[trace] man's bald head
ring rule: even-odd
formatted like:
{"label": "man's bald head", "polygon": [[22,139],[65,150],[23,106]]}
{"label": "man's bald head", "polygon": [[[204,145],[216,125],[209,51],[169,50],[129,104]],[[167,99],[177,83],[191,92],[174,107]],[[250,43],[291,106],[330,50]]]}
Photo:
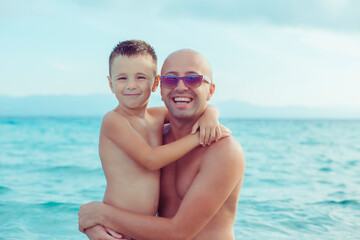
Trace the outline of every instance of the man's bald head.
{"label": "man's bald head", "polygon": [[164,75],[171,73],[172,74],[184,75],[188,75],[187,73],[193,74],[195,73],[207,76],[212,82],[213,80],[212,69],[210,64],[206,58],[200,53],[191,49],[181,49],[170,54],[165,60],[161,70],[161,74]]}

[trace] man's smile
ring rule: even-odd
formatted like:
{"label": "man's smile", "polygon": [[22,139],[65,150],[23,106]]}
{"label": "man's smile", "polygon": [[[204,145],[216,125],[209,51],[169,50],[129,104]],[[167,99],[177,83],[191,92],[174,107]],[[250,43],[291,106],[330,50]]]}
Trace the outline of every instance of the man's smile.
{"label": "man's smile", "polygon": [[171,99],[177,104],[185,104],[190,103],[193,99],[189,97],[175,97]]}

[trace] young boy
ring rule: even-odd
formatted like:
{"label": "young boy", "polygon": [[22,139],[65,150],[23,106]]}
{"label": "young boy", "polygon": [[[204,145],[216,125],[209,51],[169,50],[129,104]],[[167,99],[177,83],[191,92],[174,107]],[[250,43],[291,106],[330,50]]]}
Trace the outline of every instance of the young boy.
{"label": "young boy", "polygon": [[[200,133],[189,135],[173,143],[162,146],[162,135],[168,112],[165,107],[147,108],[151,91],[155,91],[159,82],[157,75],[157,57],[152,47],[143,41],[133,40],[119,43],[111,53],[109,61],[109,74],[108,79],[110,87],[118,100],[118,106],[104,116],[101,127],[99,143],[99,152],[103,168],[107,181],[107,185],[103,201],[115,207],[146,215],[156,215],[158,207],[160,175],[160,168],[178,159],[194,148],[200,145]],[[215,135],[213,130],[218,126],[217,117],[217,110],[212,109],[204,111],[200,128],[212,128],[212,134],[205,133],[201,140],[204,145],[209,144],[216,138],[217,140],[230,134],[225,129],[217,130]],[[107,228],[107,231],[115,237],[117,234]],[[199,124],[194,125],[194,133]]]}

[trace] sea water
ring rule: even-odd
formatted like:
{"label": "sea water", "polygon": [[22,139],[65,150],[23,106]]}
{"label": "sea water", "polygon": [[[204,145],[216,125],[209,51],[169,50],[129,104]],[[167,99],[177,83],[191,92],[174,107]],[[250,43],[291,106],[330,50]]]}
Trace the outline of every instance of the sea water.
{"label": "sea water", "polygon": [[[232,130],[232,134],[243,146],[246,159],[246,168],[245,177],[239,201],[235,229],[236,239],[360,239],[360,121],[341,120],[244,120],[222,119],[222,123]],[[77,213],[81,204],[94,200],[101,201],[106,184],[98,155],[98,138],[101,121],[101,117],[77,118],[46,118],[42,117],[14,118],[1,117],[0,122],[0,239],[88,239],[78,231]]]}

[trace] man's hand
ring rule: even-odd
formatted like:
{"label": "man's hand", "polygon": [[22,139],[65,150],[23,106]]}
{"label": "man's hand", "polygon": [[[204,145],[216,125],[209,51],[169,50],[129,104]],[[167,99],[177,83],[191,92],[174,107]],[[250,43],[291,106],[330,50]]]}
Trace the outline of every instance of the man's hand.
{"label": "man's hand", "polygon": [[114,235],[110,235],[104,227],[100,225],[96,225],[96,226],[89,228],[85,229],[85,233],[90,240],[117,240],[121,239],[125,240],[127,238],[122,238],[122,236],[116,237]]}
{"label": "man's hand", "polygon": [[80,207],[80,211],[78,212],[79,230],[84,233],[84,230],[88,228],[92,227],[98,224],[102,224],[97,219],[101,214],[101,207],[105,204],[101,202],[97,202],[93,201],[88,203],[81,206]]}

